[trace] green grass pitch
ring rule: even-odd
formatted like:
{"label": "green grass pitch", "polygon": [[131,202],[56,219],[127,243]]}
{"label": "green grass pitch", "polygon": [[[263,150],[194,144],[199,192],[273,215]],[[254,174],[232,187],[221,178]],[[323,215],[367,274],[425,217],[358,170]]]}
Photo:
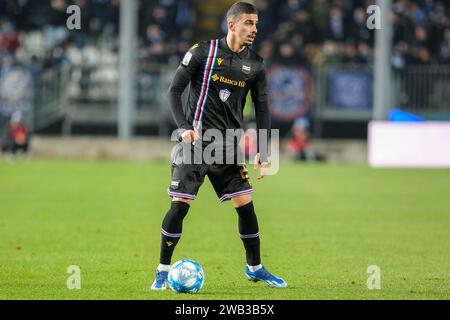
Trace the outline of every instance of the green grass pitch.
{"label": "green grass pitch", "polygon": [[[450,299],[450,170],[377,170],[362,166],[317,165],[291,164],[282,165],[278,174],[256,182],[256,173],[251,173],[251,182],[255,189],[254,200],[260,226],[263,264],[272,272],[286,279],[289,286],[285,289],[270,289],[265,284],[246,281],[243,271],[245,264],[243,247],[237,233],[237,215],[230,203],[219,203],[207,178],[185,221],[182,238],[173,259],[191,258],[199,262],[205,270],[205,285],[197,295],[174,294],[170,289],[163,292],[148,291],[158,262],[161,221],[170,204],[165,191],[170,181],[170,167],[164,163],[76,162],[33,161],[16,163],[0,162],[0,299]],[[69,265],[78,265],[81,269],[81,290],[69,290],[66,286]],[[378,265],[381,271],[381,290],[367,289],[369,265]]]}

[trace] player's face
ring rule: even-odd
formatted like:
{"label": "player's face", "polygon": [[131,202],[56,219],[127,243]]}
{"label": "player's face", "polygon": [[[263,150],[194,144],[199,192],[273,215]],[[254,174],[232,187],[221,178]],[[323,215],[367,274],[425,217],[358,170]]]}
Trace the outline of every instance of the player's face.
{"label": "player's face", "polygon": [[244,45],[251,45],[255,39],[257,31],[258,15],[256,14],[241,14],[238,19],[238,20],[233,23],[231,29],[236,34],[238,41]]}

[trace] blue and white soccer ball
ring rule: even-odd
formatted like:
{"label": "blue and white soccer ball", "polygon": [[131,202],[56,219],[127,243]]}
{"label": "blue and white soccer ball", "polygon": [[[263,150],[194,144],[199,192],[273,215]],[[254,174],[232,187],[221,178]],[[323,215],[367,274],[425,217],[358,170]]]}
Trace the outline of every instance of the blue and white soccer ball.
{"label": "blue and white soccer ball", "polygon": [[204,281],[204,273],[202,268],[197,262],[188,259],[184,259],[176,262],[172,265],[169,271],[168,279],[168,283],[170,287],[174,292],[181,293],[197,293],[202,288]]}

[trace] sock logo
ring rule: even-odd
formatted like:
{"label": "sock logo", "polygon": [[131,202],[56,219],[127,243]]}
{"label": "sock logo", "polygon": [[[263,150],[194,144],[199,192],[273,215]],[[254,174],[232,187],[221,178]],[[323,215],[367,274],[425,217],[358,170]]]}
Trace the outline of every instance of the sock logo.
{"label": "sock logo", "polygon": [[173,243],[174,242],[168,241],[166,243],[169,248]]}

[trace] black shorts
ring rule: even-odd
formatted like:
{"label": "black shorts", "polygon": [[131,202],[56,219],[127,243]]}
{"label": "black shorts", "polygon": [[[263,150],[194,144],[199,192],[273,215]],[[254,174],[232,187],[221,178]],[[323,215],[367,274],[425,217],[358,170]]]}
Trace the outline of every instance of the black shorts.
{"label": "black shorts", "polygon": [[208,176],[218,197],[221,202],[229,200],[235,197],[253,193],[253,189],[249,182],[249,178],[248,171],[245,164],[189,164],[181,163],[173,157],[182,157],[182,150],[178,149],[172,157],[172,178],[170,186],[167,191],[170,197],[175,197],[194,200],[200,187],[203,183],[206,175]]}

